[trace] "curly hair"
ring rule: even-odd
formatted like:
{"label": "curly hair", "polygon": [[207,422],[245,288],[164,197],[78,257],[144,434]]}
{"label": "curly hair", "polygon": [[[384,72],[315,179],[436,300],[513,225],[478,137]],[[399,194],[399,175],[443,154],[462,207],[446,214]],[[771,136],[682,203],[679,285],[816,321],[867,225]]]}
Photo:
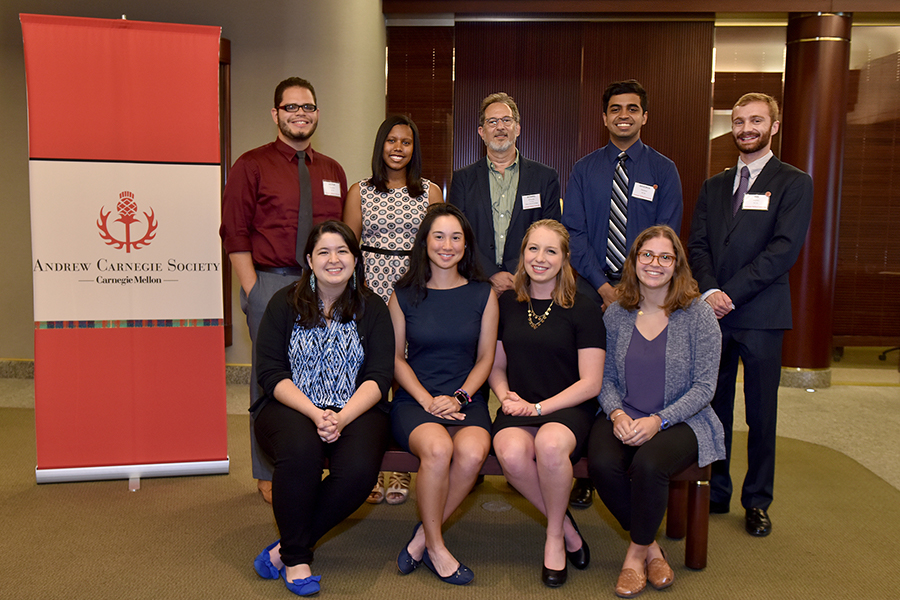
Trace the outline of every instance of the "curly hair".
{"label": "curly hair", "polygon": [[670,281],[663,308],[669,316],[676,310],[688,308],[700,295],[697,283],[693,278],[684,248],[679,238],[668,225],[655,225],[641,232],[635,240],[631,247],[623,268],[621,281],[616,288],[618,304],[629,311],[637,309],[642,299],[636,268],[637,257],[640,250],[647,241],[661,237],[669,240],[672,244],[675,255],[674,273]]}
{"label": "curly hair", "polygon": [[553,219],[543,219],[533,223],[526,232],[521,245],[518,264],[514,277],[514,288],[519,302],[526,302],[531,299],[529,290],[531,279],[525,269],[524,253],[532,233],[539,228],[545,228],[557,234],[562,258],[562,265],[556,276],[556,283],[552,295],[552,301],[564,308],[571,308],[574,304],[576,289],[575,274],[570,261],[569,236],[568,232],[562,224]]}

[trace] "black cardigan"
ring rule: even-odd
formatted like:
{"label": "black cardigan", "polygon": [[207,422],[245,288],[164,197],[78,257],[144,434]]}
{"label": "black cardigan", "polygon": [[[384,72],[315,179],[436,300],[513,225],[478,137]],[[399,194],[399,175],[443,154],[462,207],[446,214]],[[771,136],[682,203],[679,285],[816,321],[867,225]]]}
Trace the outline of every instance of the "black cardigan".
{"label": "black cardigan", "polygon": [[[264,393],[249,411],[255,415],[270,401],[274,399],[274,389],[279,382],[285,379],[292,380],[292,373],[288,354],[291,335],[297,314],[289,302],[289,294],[294,283],[275,293],[268,304],[260,325],[255,347],[257,362],[257,381]],[[357,375],[356,387],[369,380],[374,381],[381,391],[381,398],[378,405],[385,411],[389,410],[387,399],[393,375],[395,344],[393,328],[388,310],[382,299],[377,294],[370,294],[365,299],[363,314],[356,322],[358,332],[364,355],[364,361]]]}

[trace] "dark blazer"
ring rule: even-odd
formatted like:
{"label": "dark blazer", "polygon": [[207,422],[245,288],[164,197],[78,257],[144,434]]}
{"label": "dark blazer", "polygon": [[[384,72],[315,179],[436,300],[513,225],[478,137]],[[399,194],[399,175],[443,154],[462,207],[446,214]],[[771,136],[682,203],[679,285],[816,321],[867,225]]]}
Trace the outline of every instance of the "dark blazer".
{"label": "dark blazer", "polygon": [[[550,167],[525,158],[519,154],[519,182],[503,254],[502,269],[495,263],[495,245],[490,192],[489,169],[486,157],[454,173],[447,201],[456,206],[464,213],[474,231],[480,264],[489,277],[501,270],[514,273],[517,267],[520,249],[526,231],[533,222],[543,219],[561,220],[560,187],[557,171]],[[539,193],[541,201],[540,208],[523,210],[521,197]]]}
{"label": "dark blazer", "polygon": [[720,325],[741,329],[790,329],[792,325],[788,271],[797,259],[805,239],[810,221],[813,201],[812,179],[804,172],[772,156],[747,193],[769,195],[768,210],[739,210],[736,216],[732,217],[732,198],[736,166],[704,181],[693,216],[688,246],[691,269],[702,293],[715,288],[723,290],[731,299],[736,308],[720,320]]}

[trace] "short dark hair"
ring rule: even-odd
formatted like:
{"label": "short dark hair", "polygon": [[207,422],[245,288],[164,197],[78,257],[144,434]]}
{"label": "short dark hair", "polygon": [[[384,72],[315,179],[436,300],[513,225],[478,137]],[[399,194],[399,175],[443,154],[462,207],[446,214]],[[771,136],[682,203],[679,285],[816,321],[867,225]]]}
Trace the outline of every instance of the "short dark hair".
{"label": "short dark hair", "polygon": [[485,120],[485,111],[491,104],[498,103],[506,104],[511,110],[512,116],[516,123],[520,123],[520,115],[516,104],[513,98],[505,92],[497,92],[485,97],[480,106],[478,117],[479,121],[479,126],[484,126]]}
{"label": "short dark hair", "polygon": [[609,103],[612,96],[624,94],[634,94],[639,95],[642,111],[646,112],[648,107],[647,92],[638,81],[631,79],[622,81],[614,82],[608,85],[603,94],[602,98],[603,108],[603,112],[606,113],[608,108]]}
{"label": "short dark hair", "polygon": [[425,190],[421,177],[422,161],[419,133],[417,128],[412,119],[404,115],[392,115],[383,121],[376,134],[372,157],[372,174],[371,183],[379,193],[385,193],[389,191],[386,185],[387,181],[387,169],[383,157],[385,141],[393,128],[398,125],[406,125],[411,129],[413,136],[413,148],[411,157],[407,167],[407,187],[410,197],[416,198],[422,195]]}
{"label": "short dark hair", "polygon": [[[363,313],[365,305],[364,298],[372,293],[365,284],[365,268],[364,261],[356,236],[350,228],[342,222],[334,220],[326,220],[313,227],[307,239],[302,259],[312,254],[317,242],[325,233],[334,233],[341,236],[356,260],[354,271],[356,278],[356,285],[347,284],[344,290],[331,307],[331,313],[328,317],[344,323],[359,319]],[[311,328],[324,325],[326,316],[320,311],[318,294],[308,285],[313,271],[309,265],[303,264],[304,270],[302,276],[294,285],[288,298],[297,316],[296,320],[303,328]]]}
{"label": "short dark hair", "polygon": [[309,90],[313,97],[315,103],[317,103],[316,93],[312,84],[308,81],[299,77],[289,77],[278,84],[275,90],[274,97],[274,107],[277,108],[281,105],[283,99],[283,95],[286,90],[292,87],[301,87]]}
{"label": "short dark hair", "polygon": [[409,267],[405,274],[395,283],[395,289],[413,288],[412,304],[416,306],[428,296],[427,284],[431,277],[432,273],[427,247],[429,234],[435,219],[444,216],[451,216],[457,219],[463,231],[465,246],[463,257],[457,265],[457,272],[468,281],[485,281],[486,278],[478,260],[474,234],[470,224],[460,209],[454,205],[442,202],[429,205],[419,226],[411,252]]}

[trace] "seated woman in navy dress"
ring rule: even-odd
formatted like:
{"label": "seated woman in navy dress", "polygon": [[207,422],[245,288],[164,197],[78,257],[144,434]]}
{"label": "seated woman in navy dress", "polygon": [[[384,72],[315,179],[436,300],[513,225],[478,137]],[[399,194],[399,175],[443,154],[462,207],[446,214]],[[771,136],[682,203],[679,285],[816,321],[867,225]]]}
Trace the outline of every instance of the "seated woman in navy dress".
{"label": "seated woman in navy dress", "polygon": [[[267,306],[257,338],[258,382],[265,393],[251,410],[256,412],[255,430],[262,448],[274,460],[272,507],[281,538],[260,553],[253,564],[259,576],[270,579],[284,578],[287,589],[300,596],[318,593],[321,579],[311,574],[314,545],[325,534],[355,511],[365,500],[377,476],[388,441],[389,423],[387,396],[393,373],[394,337],[389,313],[382,299],[365,288],[362,256],[353,231],[339,221],[326,221],[314,227],[304,248],[308,266],[300,280],[276,293]],[[322,479],[325,458],[329,459],[329,475]]]}
{"label": "seated woman in navy dress", "polygon": [[429,206],[415,238],[408,271],[396,284],[389,306],[396,342],[394,375],[400,387],[394,395],[391,411],[392,432],[397,442],[420,459],[416,488],[420,522],[414,527],[412,537],[397,559],[401,573],[409,574],[422,562],[442,580],[459,586],[471,582],[475,575],[449,552],[442,537],[442,525],[470,492],[489,450],[491,424],[486,401],[479,392],[490,371],[496,346],[498,303],[478,264],[472,229],[457,207],[442,203]]}
{"label": "seated woman in navy dress", "polygon": [[601,388],[606,339],[601,312],[591,299],[576,293],[575,276],[570,263],[569,237],[565,228],[556,220],[540,220],[530,226],[524,238],[514,279],[514,288],[501,296],[498,335],[494,365],[488,381],[501,403],[494,422],[494,448],[507,480],[547,517],[547,530],[543,556],[542,581],[549,587],[559,587],[567,580],[567,558],[579,569],[587,568],[590,558],[589,550],[566,508],[573,474],[572,464],[580,458],[597,410],[596,398]]}
{"label": "seated woman in navy dress", "polygon": [[618,300],[605,311],[608,352],[600,401],[603,412],[594,423],[589,439],[588,457],[591,476],[601,499],[632,539],[614,590],[619,597],[632,597],[643,591],[648,580],[657,590],[670,586],[675,576],[655,538],[666,510],[669,478],[696,462],[702,467],[725,457],[723,428],[710,405],[716,386],[722,336],[712,308],[701,300],[680,240],[671,228],[661,225],[648,228],[637,237],[629,252],[617,290]]}

